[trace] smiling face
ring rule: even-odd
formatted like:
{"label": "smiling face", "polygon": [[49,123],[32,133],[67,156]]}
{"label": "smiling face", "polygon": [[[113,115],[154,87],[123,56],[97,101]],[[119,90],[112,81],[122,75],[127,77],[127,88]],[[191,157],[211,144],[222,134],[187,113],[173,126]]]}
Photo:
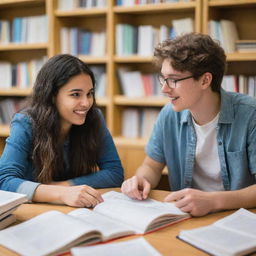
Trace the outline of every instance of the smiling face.
{"label": "smiling face", "polygon": [[61,119],[61,133],[64,137],[67,134],[72,125],[81,125],[85,122],[86,116],[88,112],[93,104],[94,100],[93,96],[94,92],[93,84],[90,76],[82,73],[70,79],[65,85],[61,87],[55,99],[55,104]]}
{"label": "smiling face", "polygon": [[[202,77],[196,80],[192,77],[181,81],[176,82],[176,88],[169,88],[165,82],[162,88],[162,92],[167,96],[168,96],[173,106],[173,110],[177,112],[187,109],[192,112],[197,110],[200,105],[201,100],[204,92],[204,87],[202,87]],[[170,59],[165,59],[162,64],[161,75],[165,78],[179,79],[191,76],[192,74],[187,71],[183,72],[178,71],[173,69],[170,63]]]}

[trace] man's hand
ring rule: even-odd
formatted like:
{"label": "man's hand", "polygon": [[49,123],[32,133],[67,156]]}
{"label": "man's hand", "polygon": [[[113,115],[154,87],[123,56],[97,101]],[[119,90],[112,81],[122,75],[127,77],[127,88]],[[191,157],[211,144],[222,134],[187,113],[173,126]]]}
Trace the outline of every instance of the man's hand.
{"label": "man's hand", "polygon": [[175,205],[181,210],[185,212],[187,212],[194,216],[203,216],[215,210],[216,208],[215,203],[216,205],[216,196],[215,198],[216,193],[214,192],[206,192],[194,189],[187,188],[176,192],[171,192],[165,199],[165,201],[176,201]]}
{"label": "man's hand", "polygon": [[147,198],[150,191],[151,187],[150,183],[143,177],[137,176],[133,176],[133,177],[123,182],[121,189],[122,193],[123,193],[130,197],[134,199],[142,200]]}

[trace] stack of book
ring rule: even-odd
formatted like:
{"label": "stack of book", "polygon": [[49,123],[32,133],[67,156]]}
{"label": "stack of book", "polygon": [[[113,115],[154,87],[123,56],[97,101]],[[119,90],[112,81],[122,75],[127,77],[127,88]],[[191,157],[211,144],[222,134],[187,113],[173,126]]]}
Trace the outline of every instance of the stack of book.
{"label": "stack of book", "polygon": [[3,229],[8,226],[14,222],[15,222],[15,216],[12,214],[15,209],[21,204],[27,201],[27,199],[25,195],[17,193],[4,191],[0,190],[0,229]]}

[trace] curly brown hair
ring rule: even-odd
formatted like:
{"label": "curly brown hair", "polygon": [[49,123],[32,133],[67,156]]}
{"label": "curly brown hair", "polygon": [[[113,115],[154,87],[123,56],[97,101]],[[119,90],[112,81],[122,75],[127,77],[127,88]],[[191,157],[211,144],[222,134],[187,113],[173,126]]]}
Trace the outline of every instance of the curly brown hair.
{"label": "curly brown hair", "polygon": [[212,78],[211,89],[216,92],[220,92],[221,84],[224,75],[226,70],[226,56],[224,52],[223,48],[220,47],[219,43],[213,40],[210,36],[198,33],[190,33],[179,36],[172,40],[170,39],[166,40],[161,43],[155,48],[154,55],[154,61],[156,65],[160,67],[164,59],[170,59],[170,64],[175,70],[183,72],[188,70],[192,74],[195,79],[197,79],[206,72],[212,73]]}

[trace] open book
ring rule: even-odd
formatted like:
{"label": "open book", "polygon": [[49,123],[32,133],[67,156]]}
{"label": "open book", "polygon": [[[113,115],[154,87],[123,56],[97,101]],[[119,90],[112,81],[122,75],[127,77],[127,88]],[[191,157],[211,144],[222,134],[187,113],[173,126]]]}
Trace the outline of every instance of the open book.
{"label": "open book", "polygon": [[26,195],[17,193],[0,190],[0,229],[2,229],[6,227],[15,222],[15,217],[12,213],[19,205],[27,201]]}
{"label": "open book", "polygon": [[84,208],[74,210],[67,214],[56,211],[49,211],[20,224],[6,229],[0,232],[0,244],[23,255],[35,255],[33,256],[49,255],[66,250],[81,243],[86,244],[90,244],[132,234],[141,234],[152,231],[181,220],[190,217],[188,214],[181,211],[172,203],[165,203],[149,199],[142,201],[133,200],[122,194],[117,192],[112,191],[103,194],[104,202],[97,205],[92,211]]}
{"label": "open book", "polygon": [[103,244],[91,246],[81,247],[75,247],[71,249],[71,252],[72,256],[92,256],[90,255],[97,256],[117,256],[124,255],[123,252],[125,252],[125,255],[140,256],[144,255],[149,256],[161,256],[161,254],[153,247],[142,237],[138,238],[127,241],[112,243]]}
{"label": "open book", "polygon": [[211,225],[205,226],[204,227],[181,231],[178,237],[182,240],[208,253],[219,256],[235,256],[244,255],[256,251],[256,214],[255,214],[242,208],[234,213],[217,221]]}

